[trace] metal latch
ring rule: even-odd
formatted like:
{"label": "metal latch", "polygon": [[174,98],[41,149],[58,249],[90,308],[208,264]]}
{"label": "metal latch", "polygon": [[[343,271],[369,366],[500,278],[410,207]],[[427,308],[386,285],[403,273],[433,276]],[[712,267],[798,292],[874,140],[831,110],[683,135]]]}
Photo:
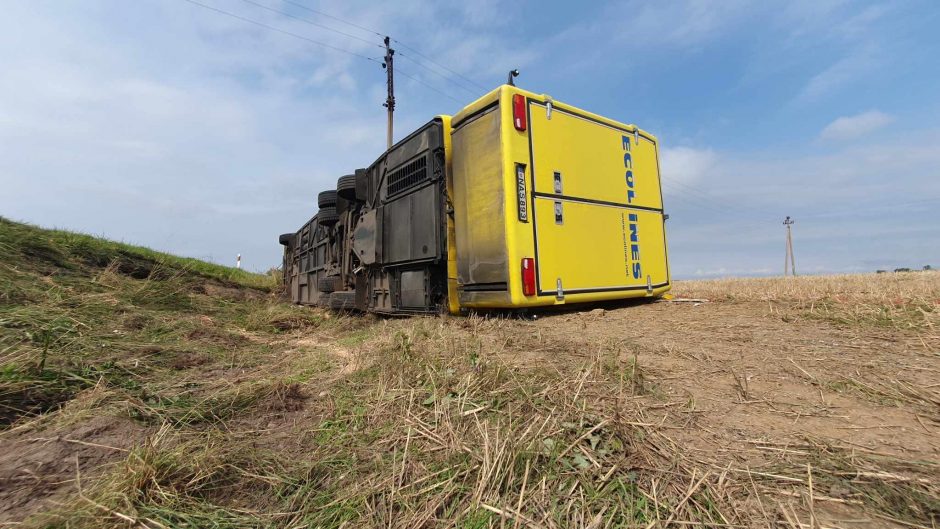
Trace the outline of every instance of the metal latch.
{"label": "metal latch", "polygon": [[639,135],[638,130],[636,127],[633,133],[634,135],[634,140],[636,145],[638,146],[639,144]]}
{"label": "metal latch", "polygon": [[554,201],[554,208],[555,222],[560,225],[563,224],[563,209],[562,202],[558,201]]}
{"label": "metal latch", "polygon": [[564,293],[562,285],[562,281],[561,278],[558,278],[556,284],[556,299],[560,301],[565,299],[564,298]]}
{"label": "metal latch", "polygon": [[650,294],[653,292],[651,277],[650,275],[647,275],[647,293]]}
{"label": "metal latch", "polygon": [[551,116],[553,105],[553,100],[551,96],[545,95],[544,96],[546,100],[546,118],[547,120],[551,120]]}
{"label": "metal latch", "polygon": [[562,176],[560,172],[556,171],[554,173],[554,192],[557,194],[562,194]]}

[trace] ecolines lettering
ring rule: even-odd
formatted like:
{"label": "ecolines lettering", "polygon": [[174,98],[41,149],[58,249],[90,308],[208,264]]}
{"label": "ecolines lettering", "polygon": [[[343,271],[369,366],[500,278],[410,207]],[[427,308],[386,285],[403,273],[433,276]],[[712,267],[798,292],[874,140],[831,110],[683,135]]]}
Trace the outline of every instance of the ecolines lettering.
{"label": "ecolines lettering", "polygon": [[[630,243],[630,259],[632,262],[630,268],[634,279],[639,279],[642,275],[638,229],[638,215],[634,213],[630,213],[628,217],[629,221]],[[627,200],[628,204],[632,203],[635,197],[635,178],[632,169],[632,159],[630,137],[626,136],[622,136],[622,142],[624,153],[625,178],[627,186]]]}
{"label": "ecolines lettering", "polygon": [[632,168],[632,159],[630,137],[628,136],[622,136],[622,143],[624,151],[624,165],[626,170],[625,177],[627,185],[627,202],[632,203],[635,197],[635,180]]}

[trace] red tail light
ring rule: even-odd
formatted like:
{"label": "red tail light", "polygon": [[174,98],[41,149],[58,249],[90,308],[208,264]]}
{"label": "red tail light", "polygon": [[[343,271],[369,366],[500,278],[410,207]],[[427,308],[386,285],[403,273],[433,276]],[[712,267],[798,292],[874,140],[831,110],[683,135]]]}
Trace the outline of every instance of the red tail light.
{"label": "red tail light", "polygon": [[526,106],[526,98],[521,94],[513,94],[513,112],[514,126],[516,130],[525,131],[527,127]]}
{"label": "red tail light", "polygon": [[536,294],[536,282],[534,262],[534,258],[522,258],[522,278],[523,294],[526,296],[531,296]]}

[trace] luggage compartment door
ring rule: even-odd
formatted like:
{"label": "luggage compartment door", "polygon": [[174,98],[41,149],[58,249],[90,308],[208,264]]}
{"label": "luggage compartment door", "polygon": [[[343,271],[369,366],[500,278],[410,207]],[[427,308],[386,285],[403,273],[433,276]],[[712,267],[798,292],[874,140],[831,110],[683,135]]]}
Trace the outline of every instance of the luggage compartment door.
{"label": "luggage compartment door", "polygon": [[532,195],[538,294],[562,296],[569,294],[619,292],[635,295],[668,285],[669,279],[658,163],[655,141],[641,133],[611,125],[591,115],[556,107],[551,109],[544,103],[530,99],[528,105],[530,130]]}

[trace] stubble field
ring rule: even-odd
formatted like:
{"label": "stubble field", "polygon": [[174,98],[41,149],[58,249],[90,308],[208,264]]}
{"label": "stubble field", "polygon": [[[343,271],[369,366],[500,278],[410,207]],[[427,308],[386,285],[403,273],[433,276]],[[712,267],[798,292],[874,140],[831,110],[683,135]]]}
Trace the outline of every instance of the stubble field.
{"label": "stubble field", "polygon": [[937,527],[940,516],[940,272],[676,282],[673,301],[603,306],[541,314],[533,320],[482,316],[393,319],[337,314],[286,304],[276,293],[276,280],[64,232],[45,231],[0,219],[0,470],[0,524],[34,527],[740,527]]}

